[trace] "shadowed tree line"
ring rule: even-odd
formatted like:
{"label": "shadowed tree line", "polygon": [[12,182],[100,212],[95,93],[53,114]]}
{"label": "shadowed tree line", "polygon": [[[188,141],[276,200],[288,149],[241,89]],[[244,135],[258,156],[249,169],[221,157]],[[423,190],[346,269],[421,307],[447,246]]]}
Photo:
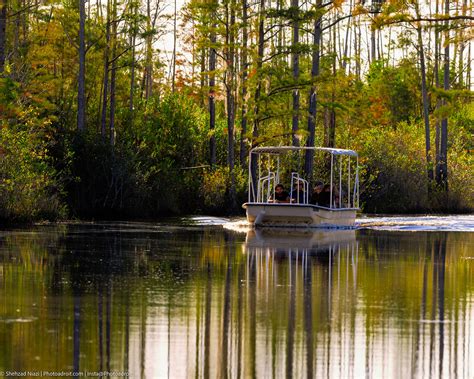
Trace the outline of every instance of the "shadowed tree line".
{"label": "shadowed tree line", "polygon": [[[467,0],[423,2],[419,1],[302,1],[190,0],[180,9],[161,0],[54,1],[46,3],[28,0],[0,0],[0,219],[14,221],[71,217],[154,217],[165,214],[194,213],[236,213],[246,197],[247,155],[252,147],[266,145],[325,146],[355,149],[360,153],[362,206],[365,212],[448,212],[473,210],[474,192],[472,56],[473,1]],[[304,176],[315,181],[320,163],[308,151],[304,164]],[[168,31],[173,34],[172,45],[162,49]]]}

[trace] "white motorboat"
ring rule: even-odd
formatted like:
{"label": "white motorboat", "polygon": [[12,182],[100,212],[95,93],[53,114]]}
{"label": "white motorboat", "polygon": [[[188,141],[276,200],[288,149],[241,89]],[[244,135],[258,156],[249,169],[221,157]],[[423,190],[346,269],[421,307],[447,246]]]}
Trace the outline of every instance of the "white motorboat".
{"label": "white motorboat", "polygon": [[[279,146],[281,147],[258,147],[251,150],[249,156],[249,195],[248,202],[244,203],[243,207],[246,211],[248,222],[256,226],[313,227],[341,227],[345,228],[354,227],[356,214],[359,209],[359,193],[358,156],[355,151],[336,148]],[[327,160],[330,164],[326,186],[327,190],[326,203],[311,203],[310,189],[314,185],[300,167],[301,153],[306,153],[309,149],[318,154],[326,155]],[[288,183],[290,191],[288,200],[279,200],[275,190],[284,180]]]}

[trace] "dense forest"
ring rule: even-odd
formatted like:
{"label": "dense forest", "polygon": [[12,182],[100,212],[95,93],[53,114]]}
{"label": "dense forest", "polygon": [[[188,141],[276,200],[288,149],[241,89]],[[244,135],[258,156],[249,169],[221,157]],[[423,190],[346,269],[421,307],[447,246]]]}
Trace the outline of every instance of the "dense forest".
{"label": "dense forest", "polygon": [[[197,213],[232,214],[241,212],[240,203],[246,199],[248,150],[259,145],[325,146],[354,149],[360,154],[361,205],[364,212],[463,212],[474,211],[474,87],[472,82],[474,25],[473,0],[304,1],[300,0],[190,0],[184,4],[159,0],[39,0],[0,0],[0,220],[15,222],[74,217],[99,218],[149,218],[167,214]],[[311,170],[311,163],[306,161],[305,170]]]}

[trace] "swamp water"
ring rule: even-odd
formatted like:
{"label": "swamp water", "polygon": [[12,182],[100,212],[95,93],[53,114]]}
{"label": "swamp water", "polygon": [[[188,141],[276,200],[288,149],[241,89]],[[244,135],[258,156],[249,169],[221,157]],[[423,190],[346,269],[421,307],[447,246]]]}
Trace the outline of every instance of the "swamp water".
{"label": "swamp water", "polygon": [[182,222],[146,223],[114,223],[50,225],[0,232],[0,375],[77,375],[91,377],[101,372],[113,377],[154,378],[252,378],[282,377],[305,378],[435,378],[447,377],[474,378],[474,216],[445,219],[399,218],[379,218],[363,219],[358,230],[301,231],[275,230],[245,230],[241,222],[227,223],[223,220],[198,218]]}

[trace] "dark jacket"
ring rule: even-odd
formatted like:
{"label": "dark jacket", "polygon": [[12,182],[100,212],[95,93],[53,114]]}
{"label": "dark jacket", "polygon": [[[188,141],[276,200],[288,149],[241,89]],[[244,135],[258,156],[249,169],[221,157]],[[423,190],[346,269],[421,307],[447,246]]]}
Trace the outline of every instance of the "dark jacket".
{"label": "dark jacket", "polygon": [[315,205],[319,205],[321,200],[320,201],[320,197],[321,193],[319,193],[313,192],[310,199],[310,203]]}
{"label": "dark jacket", "polygon": [[324,192],[326,191],[319,193],[318,201],[318,205],[325,207],[330,207],[330,192]]}
{"label": "dark jacket", "polygon": [[306,201],[306,193],[303,191],[295,189],[295,190],[292,191],[291,198],[294,202],[301,204],[304,204]]}
{"label": "dark jacket", "polygon": [[287,191],[283,191],[280,193],[275,192],[275,200],[280,201],[287,201],[289,197],[289,195]]}

